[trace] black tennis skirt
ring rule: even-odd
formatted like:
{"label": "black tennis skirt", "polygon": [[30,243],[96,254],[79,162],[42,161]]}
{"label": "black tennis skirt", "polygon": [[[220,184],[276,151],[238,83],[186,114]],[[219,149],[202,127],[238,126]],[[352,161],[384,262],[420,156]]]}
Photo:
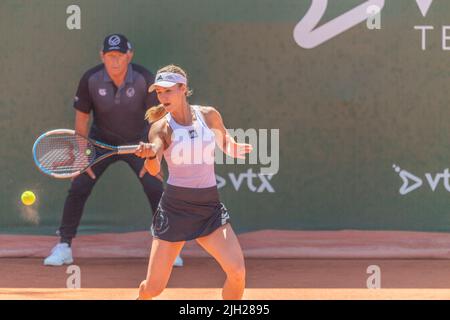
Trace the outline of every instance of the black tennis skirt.
{"label": "black tennis skirt", "polygon": [[226,208],[220,201],[217,186],[206,188],[189,188],[167,185],[159,203],[158,208],[153,216],[151,231],[153,237],[170,242],[187,241],[208,235],[225,224],[229,223],[230,217]]}

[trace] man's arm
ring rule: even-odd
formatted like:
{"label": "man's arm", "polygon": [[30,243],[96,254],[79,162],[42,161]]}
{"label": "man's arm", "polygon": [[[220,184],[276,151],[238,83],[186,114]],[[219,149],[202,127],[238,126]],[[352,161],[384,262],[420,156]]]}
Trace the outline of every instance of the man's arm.
{"label": "man's arm", "polygon": [[87,137],[89,132],[89,127],[90,113],[85,113],[78,110],[76,110],[75,121],[75,129],[76,133],[85,137]]}
{"label": "man's arm", "polygon": [[87,137],[89,132],[89,126],[90,114],[93,106],[93,102],[90,94],[89,85],[89,79],[94,72],[98,71],[101,67],[100,65],[88,71],[81,78],[79,83],[74,101],[73,106],[76,112],[75,117],[75,132],[83,136]]}
{"label": "man's arm", "polygon": [[[92,101],[89,90],[89,78],[92,71],[89,71],[85,73],[80,81],[74,103],[75,112],[75,132],[81,136],[88,137],[89,131],[89,127],[90,113],[92,109]],[[93,179],[97,179],[92,169],[88,168],[85,172]],[[82,155],[83,154],[83,150],[86,146],[80,145]]]}
{"label": "man's arm", "polygon": [[[90,113],[85,113],[78,110],[76,110],[75,121],[75,132],[80,135],[88,138],[89,128]],[[88,168],[86,172],[92,179],[96,179],[96,177],[92,169]],[[86,146],[82,145],[82,147],[80,144],[81,154],[84,154],[84,151],[83,151]]]}

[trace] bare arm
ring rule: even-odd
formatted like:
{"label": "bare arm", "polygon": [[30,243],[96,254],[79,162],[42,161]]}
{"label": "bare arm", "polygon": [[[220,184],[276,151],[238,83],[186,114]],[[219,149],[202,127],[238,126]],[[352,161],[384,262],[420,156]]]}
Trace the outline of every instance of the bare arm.
{"label": "bare arm", "polygon": [[75,129],[76,133],[86,137],[88,136],[90,115],[89,113],[86,113],[76,110],[75,121]]}
{"label": "bare arm", "polygon": [[140,143],[140,147],[138,149],[135,154],[142,158],[146,158],[144,165],[146,169],[151,175],[156,176],[161,170],[161,163],[165,146],[165,137],[167,133],[166,120],[162,119],[152,124],[150,129],[148,137],[149,143]]}
{"label": "bare arm", "polygon": [[[75,119],[75,132],[80,135],[86,137],[88,137],[89,131],[89,127],[90,113],[85,113],[78,110],[76,110]],[[96,177],[92,169],[88,168],[86,171],[89,176],[93,179],[97,178]],[[84,145],[79,145],[80,149],[83,150],[87,147]],[[81,151],[81,154],[84,154],[84,151]]]}
{"label": "bare arm", "polygon": [[251,152],[253,148],[252,145],[243,143],[237,143],[232,136],[231,137],[224,125],[223,120],[220,113],[216,109],[212,107],[204,107],[202,112],[208,125],[215,133],[216,138],[216,142],[219,147],[223,152],[231,157],[245,159],[245,154]]}

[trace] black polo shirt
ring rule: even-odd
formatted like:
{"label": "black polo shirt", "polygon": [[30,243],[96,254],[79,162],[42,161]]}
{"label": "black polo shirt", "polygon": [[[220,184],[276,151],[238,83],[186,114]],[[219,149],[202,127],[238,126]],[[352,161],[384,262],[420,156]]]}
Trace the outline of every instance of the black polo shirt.
{"label": "black polo shirt", "polygon": [[150,124],[143,118],[147,109],[159,103],[154,92],[148,94],[148,88],[154,81],[154,75],[143,67],[135,64],[130,64],[123,84],[118,89],[109,76],[103,64],[101,64],[87,71],[83,76],[80,81],[74,103],[74,108],[82,112],[87,113],[93,112],[93,122],[90,131],[89,136],[94,139],[113,145],[133,144],[142,141],[146,141]]}

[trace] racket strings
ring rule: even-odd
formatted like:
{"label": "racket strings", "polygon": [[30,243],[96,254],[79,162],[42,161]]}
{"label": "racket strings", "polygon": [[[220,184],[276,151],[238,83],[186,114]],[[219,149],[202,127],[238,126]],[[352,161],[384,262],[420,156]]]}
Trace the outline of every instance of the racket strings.
{"label": "racket strings", "polygon": [[36,157],[42,168],[53,173],[60,174],[71,174],[83,170],[92,163],[96,156],[95,148],[89,141],[82,137],[74,135],[65,135],[59,134],[46,136],[40,140],[36,147]]}

